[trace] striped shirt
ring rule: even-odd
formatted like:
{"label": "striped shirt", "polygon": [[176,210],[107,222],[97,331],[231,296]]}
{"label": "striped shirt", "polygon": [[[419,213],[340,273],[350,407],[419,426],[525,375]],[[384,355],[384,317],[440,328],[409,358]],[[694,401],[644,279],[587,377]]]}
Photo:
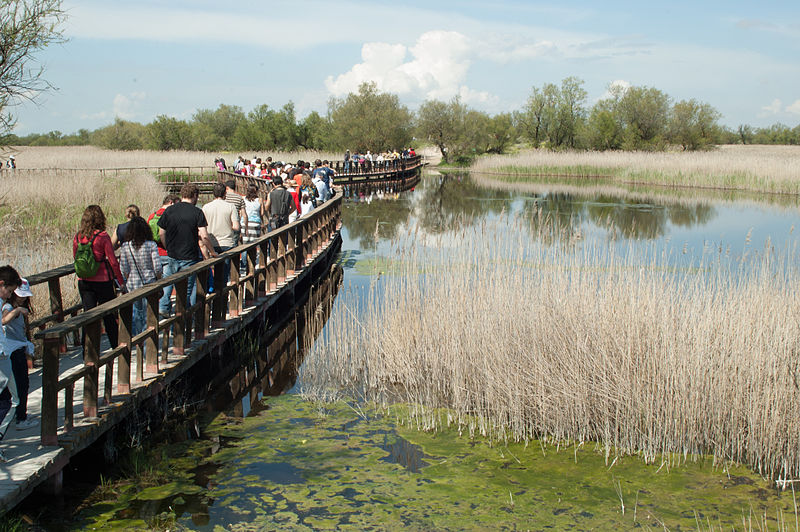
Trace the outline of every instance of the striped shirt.
{"label": "striped shirt", "polygon": [[158,252],[158,247],[154,241],[145,241],[137,250],[131,241],[123,243],[120,254],[120,266],[122,274],[126,281],[126,287],[129,292],[141,287],[161,277],[162,275],[162,267]]}

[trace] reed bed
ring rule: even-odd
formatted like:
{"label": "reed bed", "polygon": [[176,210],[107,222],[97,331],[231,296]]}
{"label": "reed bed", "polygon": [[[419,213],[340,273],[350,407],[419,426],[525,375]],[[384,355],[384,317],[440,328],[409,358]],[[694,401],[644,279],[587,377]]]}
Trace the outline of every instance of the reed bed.
{"label": "reed bed", "polygon": [[748,252],[740,262],[711,250],[689,265],[657,247],[622,250],[613,242],[591,244],[575,239],[552,245],[554,226],[536,214],[531,218],[484,223],[423,247],[414,241],[396,244],[392,269],[401,273],[376,278],[367,297],[348,290],[341,298],[322,338],[305,359],[300,376],[304,395],[325,400],[349,397],[385,404],[410,404],[410,420],[426,430],[450,423],[469,433],[520,441],[597,442],[609,457],[617,453],[637,453],[647,460],[674,463],[710,453],[715,460],[745,462],[762,475],[781,479],[800,477],[800,360],[798,353],[800,302],[797,292],[800,277],[788,257],[776,257],[772,251]]}
{"label": "reed bed", "polygon": [[[98,172],[86,170],[66,175],[32,176],[23,172],[16,173],[0,197],[0,229],[3,235],[3,244],[0,248],[0,263],[13,265],[24,276],[40,272],[72,262],[72,239],[77,230],[83,210],[90,204],[99,204],[106,214],[110,231],[123,220],[125,207],[132,203],[137,204],[145,214],[161,204],[165,190],[150,173],[139,171],[118,178],[101,176]],[[34,304],[39,308],[46,308],[49,304],[46,288],[36,287]],[[63,282],[66,302],[77,301],[77,287]]]}
{"label": "reed bed", "polygon": [[800,194],[800,146],[742,146],[726,145],[707,152],[630,152],[616,151],[594,152],[558,152],[543,150],[530,150],[512,155],[498,155],[479,158],[469,169],[473,172],[504,175],[504,180],[511,182],[525,181],[527,177],[557,175],[576,177],[600,177],[613,181],[676,187],[690,187],[792,194]]}
{"label": "reed bed", "polygon": [[16,147],[5,150],[15,155],[19,170],[34,169],[82,169],[178,167],[214,166],[214,159],[222,155],[230,167],[239,155],[247,159],[256,154],[263,158],[270,156],[276,159],[294,162],[299,159],[312,161],[318,157],[337,161],[341,155],[311,151],[275,152],[260,152],[253,153],[245,152],[231,153],[189,151],[109,150],[92,146],[75,146],[71,147]]}

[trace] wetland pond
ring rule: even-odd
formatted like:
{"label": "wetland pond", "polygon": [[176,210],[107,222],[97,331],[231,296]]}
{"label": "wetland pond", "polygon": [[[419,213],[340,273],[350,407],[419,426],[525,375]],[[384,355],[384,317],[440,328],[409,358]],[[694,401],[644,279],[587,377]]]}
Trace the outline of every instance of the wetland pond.
{"label": "wetland pond", "polygon": [[[450,429],[427,433],[408,423],[402,412],[413,404],[386,408],[346,401],[319,403],[302,399],[293,367],[287,380],[253,381],[250,389],[231,394],[233,383],[192,423],[192,437],[175,438],[126,455],[92,487],[80,490],[63,520],[42,518],[48,529],[313,530],[317,529],[412,530],[451,529],[601,530],[643,528],[678,530],[745,529],[795,529],[797,516],[792,490],[781,491],[743,465],[713,464],[710,458],[647,464],[635,455],[609,459],[595,444],[496,443]],[[345,312],[340,303],[343,293],[363,294],[381,278],[393,241],[413,232],[422,247],[428,236],[448,235],[464,226],[532,210],[554,221],[562,238],[611,242],[623,253],[635,253],[639,246],[660,246],[677,266],[693,264],[708,252],[738,264],[764,251],[795,256],[800,210],[797,198],[682,193],[546,183],[512,191],[484,187],[468,176],[429,174],[413,192],[351,199],[344,208],[339,276],[344,275],[329,313]],[[33,515],[30,500],[23,509]]]}

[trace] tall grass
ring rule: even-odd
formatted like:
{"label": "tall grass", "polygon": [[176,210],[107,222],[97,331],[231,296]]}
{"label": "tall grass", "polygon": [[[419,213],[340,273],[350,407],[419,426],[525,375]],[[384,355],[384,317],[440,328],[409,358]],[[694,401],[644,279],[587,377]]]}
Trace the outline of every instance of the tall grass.
{"label": "tall grass", "polygon": [[111,150],[90,146],[78,146],[74,147],[18,147],[5,150],[15,155],[19,170],[68,168],[87,169],[141,167],[204,166],[213,167],[215,157],[223,156],[230,166],[234,163],[238,155],[248,159],[255,155],[264,158],[271,155],[273,159],[294,162],[299,159],[312,161],[318,157],[337,161],[342,155],[337,154],[303,150],[290,152],[272,152],[261,150],[253,152],[211,152],[189,151]]}
{"label": "tall grass", "polygon": [[682,187],[699,187],[779,193],[800,194],[800,146],[737,146],[729,145],[705,152],[556,152],[544,150],[530,150],[513,155],[499,155],[480,158],[469,168],[476,173],[504,174],[507,181],[525,181],[527,176],[564,175],[579,177],[603,177],[612,181]]}
{"label": "tall grass", "polygon": [[401,273],[375,280],[368,298],[361,300],[351,292],[342,295],[325,335],[305,360],[300,378],[306,394],[323,399],[349,395],[386,404],[403,401],[412,405],[412,420],[426,429],[453,422],[463,430],[505,440],[598,441],[608,453],[639,453],[645,460],[674,462],[708,452],[721,461],[745,462],[765,476],[788,478],[800,477],[800,359],[797,347],[800,336],[800,276],[786,256],[779,260],[772,252],[746,253],[742,263],[711,251],[689,267],[674,266],[680,262],[659,248],[620,253],[613,242],[590,244],[576,239],[551,246],[553,225],[535,215],[509,224],[490,222],[445,237],[422,250],[413,243],[398,245],[392,267]]}
{"label": "tall grass", "polygon": [[[2,237],[0,248],[0,263],[14,265],[23,277],[72,262],[72,239],[78,228],[83,209],[90,204],[99,204],[106,215],[110,231],[123,220],[125,207],[131,203],[137,204],[145,214],[161,204],[164,194],[164,189],[151,174],[139,171],[119,178],[103,177],[97,172],[89,170],[66,175],[33,176],[20,172],[7,185],[0,194],[0,233]],[[49,305],[47,296],[42,290],[34,290],[36,308],[44,308]],[[76,287],[65,285],[67,301],[74,301],[76,297]]]}

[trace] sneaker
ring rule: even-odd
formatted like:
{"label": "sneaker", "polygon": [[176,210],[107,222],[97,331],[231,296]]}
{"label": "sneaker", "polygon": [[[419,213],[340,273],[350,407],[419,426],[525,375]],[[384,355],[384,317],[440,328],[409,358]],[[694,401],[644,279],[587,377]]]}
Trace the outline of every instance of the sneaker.
{"label": "sneaker", "polygon": [[2,450],[0,450],[0,463],[4,463],[7,462],[7,458],[4,451]]}
{"label": "sneaker", "polygon": [[35,427],[39,425],[38,421],[29,418],[25,420],[16,423],[16,430],[24,430],[29,429]]}

